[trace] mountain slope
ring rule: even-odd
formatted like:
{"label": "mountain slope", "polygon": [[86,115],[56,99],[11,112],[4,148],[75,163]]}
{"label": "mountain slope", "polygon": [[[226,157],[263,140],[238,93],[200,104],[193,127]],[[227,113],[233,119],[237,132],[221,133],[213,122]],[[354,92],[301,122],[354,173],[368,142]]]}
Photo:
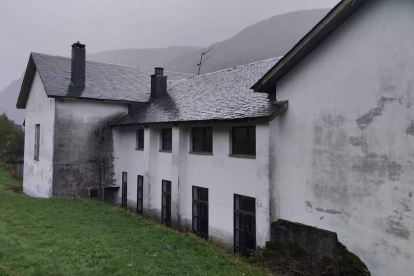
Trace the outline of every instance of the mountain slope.
{"label": "mountain slope", "polygon": [[125,49],[96,53],[87,55],[88,60],[110,63],[127,65],[134,66],[138,66],[148,68],[160,67],[167,61],[191,52],[201,49],[197,47],[183,46],[173,46],[173,47],[153,49]]}
{"label": "mountain slope", "polygon": [[25,116],[25,110],[17,109],[16,106],[17,100],[20,90],[23,79],[23,75],[21,78],[12,82],[4,89],[0,93],[0,114],[6,113],[9,119],[14,121],[15,123],[20,125],[23,123]]}
{"label": "mountain slope", "polygon": [[[275,16],[255,24],[246,28],[230,39],[214,44],[207,48],[214,48],[207,54],[212,56],[203,65],[201,73],[207,73],[244,64],[267,59],[284,55],[330,11],[325,10],[312,10],[298,11]],[[200,58],[200,54],[206,49],[201,49],[168,61],[164,65],[168,70],[189,73],[197,73],[198,67],[196,66]]]}
{"label": "mountain slope", "polygon": [[[211,58],[203,64],[201,73],[207,73],[248,63],[267,59],[284,55],[320,20],[326,15],[329,10],[305,10],[279,15],[262,21],[244,29],[232,38],[212,45]],[[200,55],[206,48],[201,49],[196,47],[179,46],[174,47],[155,49],[127,49],[88,54],[86,59],[95,61],[151,68],[162,65],[166,70],[188,73],[197,73]],[[13,82],[0,93],[0,113],[6,112],[10,118],[20,125],[23,121],[25,110],[17,110],[15,107],[20,89],[22,78]]]}

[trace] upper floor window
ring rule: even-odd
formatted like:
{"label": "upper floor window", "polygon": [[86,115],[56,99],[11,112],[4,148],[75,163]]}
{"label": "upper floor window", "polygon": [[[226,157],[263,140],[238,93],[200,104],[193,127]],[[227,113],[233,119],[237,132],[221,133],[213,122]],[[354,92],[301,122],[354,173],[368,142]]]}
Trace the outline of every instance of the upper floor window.
{"label": "upper floor window", "polygon": [[161,150],[170,151],[172,150],[172,129],[170,128],[164,128],[166,129],[162,129],[162,135],[161,146]]}
{"label": "upper floor window", "polygon": [[232,154],[239,155],[246,155],[255,156],[256,154],[256,131],[255,126],[243,126],[239,127],[233,127],[232,132]]}
{"label": "upper floor window", "polygon": [[143,150],[144,148],[144,129],[138,129],[136,132],[136,149],[139,150]]}
{"label": "upper floor window", "polygon": [[35,127],[35,137],[34,154],[34,160],[35,160],[39,161],[40,145],[40,124],[36,124]]}
{"label": "upper floor window", "polygon": [[213,128],[211,127],[196,127],[192,129],[192,151],[194,152],[198,152],[211,153],[213,149],[212,146],[213,140]]}

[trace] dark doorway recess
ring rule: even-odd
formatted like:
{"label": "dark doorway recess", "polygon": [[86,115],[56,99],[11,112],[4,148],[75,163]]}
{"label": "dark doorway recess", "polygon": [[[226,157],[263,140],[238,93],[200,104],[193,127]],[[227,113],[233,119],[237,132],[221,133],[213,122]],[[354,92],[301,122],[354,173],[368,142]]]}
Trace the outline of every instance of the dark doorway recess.
{"label": "dark doorway recess", "polygon": [[122,175],[122,194],[121,203],[122,207],[126,209],[127,207],[127,172],[123,172]]}
{"label": "dark doorway recess", "polygon": [[244,196],[234,194],[234,253],[249,256],[256,248],[256,231],[255,202],[255,198]]}
{"label": "dark doorway recess", "polygon": [[162,223],[169,227],[171,226],[171,181],[163,180],[162,181],[162,210],[161,219]]}
{"label": "dark doorway recess", "polygon": [[193,190],[192,192],[193,196],[192,217],[193,215],[192,222],[192,228],[193,232],[199,236],[204,238],[208,238],[208,219],[209,215],[208,208],[208,189],[200,187],[193,186]]}
{"label": "dark doorway recess", "polygon": [[137,178],[137,206],[136,213],[142,215],[143,213],[143,181],[144,177],[140,175],[138,175]]}

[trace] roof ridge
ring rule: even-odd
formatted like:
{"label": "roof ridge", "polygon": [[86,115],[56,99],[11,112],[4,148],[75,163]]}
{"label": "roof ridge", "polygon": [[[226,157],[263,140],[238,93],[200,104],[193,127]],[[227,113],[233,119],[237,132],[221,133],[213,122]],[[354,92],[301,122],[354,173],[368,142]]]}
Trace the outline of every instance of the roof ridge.
{"label": "roof ridge", "polygon": [[197,76],[195,77],[200,77],[216,73],[220,73],[220,72],[232,70],[237,68],[246,66],[251,65],[257,64],[258,63],[262,63],[267,61],[279,59],[279,60],[284,56],[278,56],[280,57],[275,57],[263,60],[247,63],[240,65],[223,69],[220,70],[207,73]]}
{"label": "roof ridge", "polygon": [[[126,65],[122,64],[112,63],[102,62],[98,61],[86,60],[86,62],[93,63],[103,64],[110,65],[123,66],[121,67],[137,68],[149,70],[153,70],[153,69],[145,67],[137,66]],[[30,54],[35,54],[52,57],[66,59],[71,59],[70,57],[66,57],[58,55],[53,55],[41,53],[33,52]],[[195,76],[195,74],[184,73],[180,72],[165,70],[165,72],[174,73],[191,76]]]}

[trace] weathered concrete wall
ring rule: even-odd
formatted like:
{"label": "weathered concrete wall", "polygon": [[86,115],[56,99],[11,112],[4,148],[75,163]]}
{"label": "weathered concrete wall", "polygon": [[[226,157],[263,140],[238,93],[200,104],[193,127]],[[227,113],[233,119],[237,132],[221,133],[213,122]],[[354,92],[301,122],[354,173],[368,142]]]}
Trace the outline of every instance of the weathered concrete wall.
{"label": "weathered concrete wall", "polygon": [[[24,171],[23,190],[25,194],[36,197],[50,197],[52,193],[53,165],[53,141],[55,114],[55,99],[48,98],[38,72],[36,72],[26,106],[25,133]],[[40,123],[40,138],[39,161],[34,160],[35,132],[35,125]]]}
{"label": "weathered concrete wall", "polygon": [[279,218],[303,223],[336,232],[342,243],[364,261],[374,275],[411,275],[414,270],[414,166],[413,162],[414,150],[414,47],[413,25],[414,2],[407,0],[378,0],[369,2],[277,85],[277,100],[289,100],[289,110],[271,123],[271,159],[272,199],[272,222]]}
{"label": "weathered concrete wall", "polygon": [[[269,135],[267,122],[256,126],[257,151],[256,159],[229,157],[230,149],[230,130],[232,125],[226,124],[215,124],[213,133],[213,155],[204,155],[190,154],[190,135],[191,125],[173,126],[173,148],[172,153],[160,152],[160,133],[162,128],[169,126],[153,125],[145,129],[145,142],[144,151],[135,151],[135,135],[137,127],[114,127],[115,171],[116,184],[121,186],[122,171],[128,172],[128,202],[132,207],[136,207],[136,197],[137,175],[144,175],[144,213],[151,216],[161,217],[161,188],[163,179],[172,181],[172,223],[183,230],[191,231],[192,213],[192,186],[204,187],[209,189],[209,237],[216,242],[222,244],[231,251],[233,247],[233,224],[234,194],[239,194],[256,198],[257,245],[264,246],[270,235],[269,204],[269,173],[268,169],[269,161]],[[119,190],[119,199],[122,194]]]}
{"label": "weathered concrete wall", "polygon": [[102,196],[102,187],[112,184],[112,178],[114,173],[112,132],[109,124],[117,117],[127,114],[127,105],[119,103],[113,103],[100,101],[84,100],[68,100],[56,99],[56,117],[54,143],[54,161],[53,195],[57,196],[62,195],[73,195],[85,197],[89,196],[89,189],[100,189],[99,196]]}

